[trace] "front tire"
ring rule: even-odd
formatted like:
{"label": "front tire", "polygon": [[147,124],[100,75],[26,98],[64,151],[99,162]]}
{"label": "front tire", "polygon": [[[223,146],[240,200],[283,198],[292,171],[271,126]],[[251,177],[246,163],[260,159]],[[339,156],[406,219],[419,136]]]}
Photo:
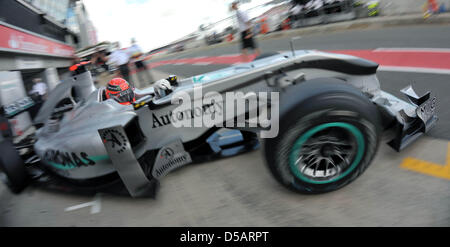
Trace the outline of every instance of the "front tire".
{"label": "front tire", "polygon": [[351,86],[340,83],[330,82],[320,79],[293,87],[287,94],[279,96],[286,101],[281,101],[280,118],[280,134],[275,138],[266,140],[264,145],[267,163],[271,172],[280,183],[292,190],[302,193],[313,194],[334,191],[352,182],[366,170],[375,155],[379,145],[381,127],[377,109],[367,97]]}
{"label": "front tire", "polygon": [[0,157],[0,178],[8,187],[13,193],[20,193],[28,184],[29,178],[27,172],[26,172],[24,163],[19,154],[11,142],[7,140],[3,140],[5,141],[0,142],[0,148],[1,152]]}

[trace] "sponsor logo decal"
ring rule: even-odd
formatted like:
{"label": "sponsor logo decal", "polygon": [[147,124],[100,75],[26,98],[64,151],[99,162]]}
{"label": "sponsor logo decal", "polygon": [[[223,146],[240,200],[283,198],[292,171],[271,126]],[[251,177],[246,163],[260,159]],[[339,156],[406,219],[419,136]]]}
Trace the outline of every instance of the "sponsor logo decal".
{"label": "sponsor logo decal", "polygon": [[121,91],[121,87],[117,85],[112,85],[108,84],[107,89],[113,91],[117,91],[117,92]]}
{"label": "sponsor logo decal", "polygon": [[103,132],[102,137],[103,142],[109,144],[112,148],[114,150],[118,153],[120,153],[124,152],[127,146],[127,142],[126,138],[122,133],[118,131],[113,129],[110,129]]}
{"label": "sponsor logo decal", "polygon": [[154,178],[159,178],[167,174],[171,171],[184,165],[188,164],[192,162],[192,160],[188,152],[185,151],[183,145],[180,141],[176,141],[160,149],[156,157],[157,157],[155,163],[152,173]]}
{"label": "sponsor logo decal", "polygon": [[184,111],[179,111],[175,113],[171,111],[166,114],[161,116],[158,116],[152,112],[153,122],[152,128],[157,128],[161,127],[180,121],[192,119],[204,116],[205,115],[210,115],[217,114],[221,115],[223,111],[223,102],[213,102],[215,103],[206,104],[201,107],[195,107],[191,109],[188,109]]}
{"label": "sponsor logo decal", "polygon": [[173,149],[169,148],[166,148],[162,150],[160,158],[170,159],[174,154],[174,153]]}
{"label": "sponsor logo decal", "polygon": [[196,83],[201,83],[202,82],[204,77],[206,76],[202,75],[200,76],[194,76],[193,78],[193,82]]}
{"label": "sponsor logo decal", "polygon": [[49,149],[45,151],[43,159],[49,164],[58,169],[66,170],[83,167],[87,167],[95,165],[97,161],[108,159],[108,156],[99,156],[93,157],[89,156],[86,152],[74,153],[76,152],[68,152],[57,150]]}
{"label": "sponsor logo decal", "polygon": [[256,128],[260,129],[260,138],[272,138],[277,136],[279,131],[279,92],[257,92],[249,91],[245,93],[240,91],[219,92],[209,91],[203,94],[202,85],[200,84],[193,87],[193,99],[191,93],[182,90],[175,92],[171,99],[171,103],[178,106],[162,116],[152,113],[153,120],[152,127],[157,128],[171,124],[176,128],[181,128],[204,127],[210,128],[214,126],[231,128],[235,127],[244,128]]}
{"label": "sponsor logo decal", "polygon": [[163,159],[163,163],[161,167],[159,167],[154,171],[156,171],[156,175],[159,177],[167,173],[172,169],[170,168],[175,168],[185,164],[186,161],[188,161],[188,156],[187,158],[185,154],[181,155],[183,156],[175,157],[175,153],[173,149],[169,148],[163,148],[160,152],[160,159]]}
{"label": "sponsor logo decal", "polygon": [[194,83],[204,83],[209,82],[214,80],[218,80],[223,78],[228,77],[236,73],[234,72],[230,70],[231,71],[225,71],[213,73],[210,73],[202,75],[195,76],[192,78],[193,82]]}

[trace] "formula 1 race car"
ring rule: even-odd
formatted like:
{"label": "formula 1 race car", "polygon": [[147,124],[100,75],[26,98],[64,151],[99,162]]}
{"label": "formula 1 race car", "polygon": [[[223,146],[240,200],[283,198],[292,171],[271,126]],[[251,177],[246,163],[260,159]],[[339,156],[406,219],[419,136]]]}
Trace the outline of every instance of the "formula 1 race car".
{"label": "formula 1 race car", "polygon": [[50,94],[33,121],[36,131],[19,142],[13,143],[7,119],[23,112],[33,103],[28,99],[3,108],[0,162],[0,173],[11,190],[18,193],[31,183],[65,191],[94,193],[106,192],[130,195],[134,197],[154,197],[162,177],[176,169],[191,163],[203,162],[239,154],[262,146],[266,164],[276,180],[291,190],[309,194],[329,192],[349,184],[364,172],[376,154],[383,132],[392,133],[388,145],[399,151],[432,128],[436,121],[436,99],[429,92],[419,97],[410,86],[402,90],[407,102],[381,90],[376,75],[378,64],[351,56],[313,51],[293,51],[261,55],[251,62],[184,79],[168,78],[173,89],[149,88],[134,90],[139,99],[131,105],[123,105],[105,96],[105,88],[95,88],[89,71],[83,66],[77,67],[70,80],[60,83]]}

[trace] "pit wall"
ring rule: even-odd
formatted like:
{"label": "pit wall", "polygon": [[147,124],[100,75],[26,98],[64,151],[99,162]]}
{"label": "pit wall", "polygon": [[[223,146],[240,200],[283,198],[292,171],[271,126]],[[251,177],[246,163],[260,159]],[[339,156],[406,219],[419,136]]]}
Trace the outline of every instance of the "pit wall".
{"label": "pit wall", "polygon": [[[421,13],[423,5],[426,1],[427,0],[380,0],[381,14],[389,16],[398,15]],[[447,13],[450,6],[450,0],[437,0],[435,1],[439,4],[445,4],[443,5],[445,6]]]}

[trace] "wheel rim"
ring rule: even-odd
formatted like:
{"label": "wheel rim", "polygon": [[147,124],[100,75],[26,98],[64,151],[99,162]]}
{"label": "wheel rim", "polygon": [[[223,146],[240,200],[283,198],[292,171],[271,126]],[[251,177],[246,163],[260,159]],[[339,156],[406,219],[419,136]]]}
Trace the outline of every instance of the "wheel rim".
{"label": "wheel rim", "polygon": [[363,156],[365,148],[363,135],[359,129],[349,123],[337,122],[332,123],[328,123],[317,126],[309,130],[297,139],[292,148],[289,158],[290,169],[298,179],[309,183],[318,184],[322,184],[331,183],[339,180],[347,175],[357,167]]}

